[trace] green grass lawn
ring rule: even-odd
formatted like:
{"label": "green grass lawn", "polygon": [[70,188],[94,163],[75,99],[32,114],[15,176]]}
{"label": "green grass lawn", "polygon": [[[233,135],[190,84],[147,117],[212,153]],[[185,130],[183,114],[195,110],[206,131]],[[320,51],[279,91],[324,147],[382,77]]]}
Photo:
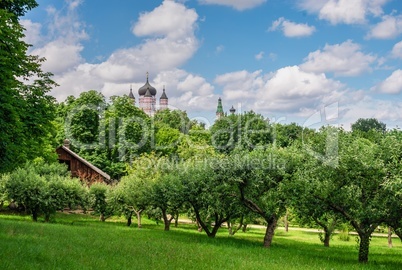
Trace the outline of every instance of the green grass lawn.
{"label": "green grass lawn", "polygon": [[278,228],[272,246],[269,250],[262,247],[263,230],[253,229],[246,233],[239,232],[233,237],[229,237],[226,229],[222,228],[215,239],[210,239],[203,233],[197,232],[194,225],[182,225],[167,232],[163,231],[163,226],[144,219],[143,228],[127,227],[118,219],[102,223],[90,215],[70,214],[58,214],[54,223],[31,222],[30,217],[0,213],[0,269],[196,269],[377,269],[402,269],[402,245],[398,239],[394,239],[394,248],[388,248],[386,238],[374,237],[371,242],[369,263],[364,265],[358,263],[355,237],[351,235],[351,241],[347,242],[339,241],[337,235],[333,237],[330,248],[324,248],[315,233],[291,230],[287,233]]}

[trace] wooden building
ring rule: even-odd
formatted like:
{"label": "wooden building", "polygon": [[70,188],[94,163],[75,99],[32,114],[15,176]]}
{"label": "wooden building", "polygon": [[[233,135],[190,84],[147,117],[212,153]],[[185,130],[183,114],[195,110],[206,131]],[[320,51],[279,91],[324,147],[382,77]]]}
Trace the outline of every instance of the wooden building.
{"label": "wooden building", "polygon": [[58,157],[59,162],[67,164],[67,165],[72,177],[76,177],[80,178],[82,182],[86,183],[89,186],[97,182],[103,182],[109,184],[111,184],[113,181],[109,175],[86,160],[81,157],[70,149],[69,146],[70,142],[68,140],[64,140],[64,145],[57,148],[56,150]]}

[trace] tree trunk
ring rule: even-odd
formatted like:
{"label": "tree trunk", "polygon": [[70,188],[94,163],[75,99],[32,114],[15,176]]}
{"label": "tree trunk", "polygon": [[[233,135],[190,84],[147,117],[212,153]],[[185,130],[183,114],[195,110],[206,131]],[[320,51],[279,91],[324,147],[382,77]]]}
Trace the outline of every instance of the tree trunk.
{"label": "tree trunk", "polygon": [[285,232],[288,232],[289,230],[288,214],[288,210],[286,210],[286,213],[284,219]]}
{"label": "tree trunk", "polygon": [[38,212],[34,210],[33,212],[32,210],[32,218],[34,222],[37,222],[38,218]]}
{"label": "tree trunk", "polygon": [[242,228],[242,232],[244,232],[244,234],[247,230],[247,228],[248,224],[246,223],[244,224],[243,224]]}
{"label": "tree trunk", "polygon": [[264,238],[264,247],[268,248],[271,246],[272,242],[272,241],[277,224],[277,220],[275,216],[276,215],[272,215],[267,221],[268,221],[267,229],[266,227],[266,232]]}
{"label": "tree trunk", "polygon": [[230,236],[233,236],[234,235],[231,222],[228,220],[227,223],[228,231]]}
{"label": "tree trunk", "polygon": [[198,232],[202,232],[203,229],[202,226],[201,226],[199,221],[197,217],[196,219],[196,223]]}
{"label": "tree trunk", "polygon": [[359,262],[362,263],[366,263],[368,262],[368,258],[370,241],[370,234],[366,233],[364,234],[359,234],[360,239],[359,252]]}
{"label": "tree trunk", "polygon": [[127,217],[127,224],[126,224],[128,227],[131,226],[132,222],[132,213],[131,211]]}
{"label": "tree trunk", "polygon": [[137,218],[137,220],[138,228],[142,228],[141,219],[141,214],[142,210],[138,210],[140,211],[135,211]]}
{"label": "tree trunk", "polygon": [[178,225],[178,222],[179,214],[177,211],[175,214],[175,219],[174,217],[175,221],[175,226],[177,229]]}
{"label": "tree trunk", "polygon": [[100,216],[100,220],[101,222],[105,222],[106,219],[103,213],[101,213]]}
{"label": "tree trunk", "polygon": [[162,209],[162,216],[164,223],[164,229],[165,231],[169,231],[170,229],[170,221],[168,217],[167,216],[166,209]]}
{"label": "tree trunk", "polygon": [[330,245],[331,232],[326,228],[324,228],[324,247],[329,247]]}
{"label": "tree trunk", "polygon": [[392,240],[392,229],[389,225],[388,228],[388,247],[391,248],[393,247]]}

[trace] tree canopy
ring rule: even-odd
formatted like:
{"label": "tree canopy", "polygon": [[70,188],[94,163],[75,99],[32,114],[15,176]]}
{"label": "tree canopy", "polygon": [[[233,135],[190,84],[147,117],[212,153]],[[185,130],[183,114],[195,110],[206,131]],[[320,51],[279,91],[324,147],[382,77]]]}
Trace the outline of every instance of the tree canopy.
{"label": "tree canopy", "polygon": [[38,4],[34,1],[25,0],[17,1],[6,0],[0,3],[0,86],[1,90],[0,99],[0,171],[8,171],[27,160],[46,155],[43,151],[49,143],[49,132],[52,128],[52,121],[54,117],[54,107],[55,99],[47,94],[56,84],[51,79],[51,73],[43,72],[40,64],[45,60],[36,56],[28,55],[29,45],[22,40],[24,36],[23,29],[17,18]]}

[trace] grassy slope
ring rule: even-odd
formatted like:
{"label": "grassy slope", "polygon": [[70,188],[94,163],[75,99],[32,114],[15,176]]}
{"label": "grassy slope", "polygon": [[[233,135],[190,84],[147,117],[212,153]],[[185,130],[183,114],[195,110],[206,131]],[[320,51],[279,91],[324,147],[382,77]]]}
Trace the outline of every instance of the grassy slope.
{"label": "grassy slope", "polygon": [[40,222],[34,223],[27,217],[0,215],[0,269],[196,269],[352,269],[402,269],[402,245],[398,239],[394,240],[394,248],[388,249],[386,238],[372,238],[369,261],[367,265],[358,264],[356,245],[354,238],[349,242],[341,242],[335,236],[331,243],[332,247],[324,248],[319,241],[316,234],[297,231],[284,232],[278,229],[271,249],[264,249],[261,245],[264,231],[253,229],[247,233],[239,233],[229,238],[225,229],[221,230],[216,239],[210,239],[203,233],[198,233],[192,225],[183,225],[168,232],[163,232],[163,226],[157,226],[150,222],[141,229],[125,227],[122,222],[111,222],[101,223],[88,216],[58,214],[57,223],[46,224]]}

